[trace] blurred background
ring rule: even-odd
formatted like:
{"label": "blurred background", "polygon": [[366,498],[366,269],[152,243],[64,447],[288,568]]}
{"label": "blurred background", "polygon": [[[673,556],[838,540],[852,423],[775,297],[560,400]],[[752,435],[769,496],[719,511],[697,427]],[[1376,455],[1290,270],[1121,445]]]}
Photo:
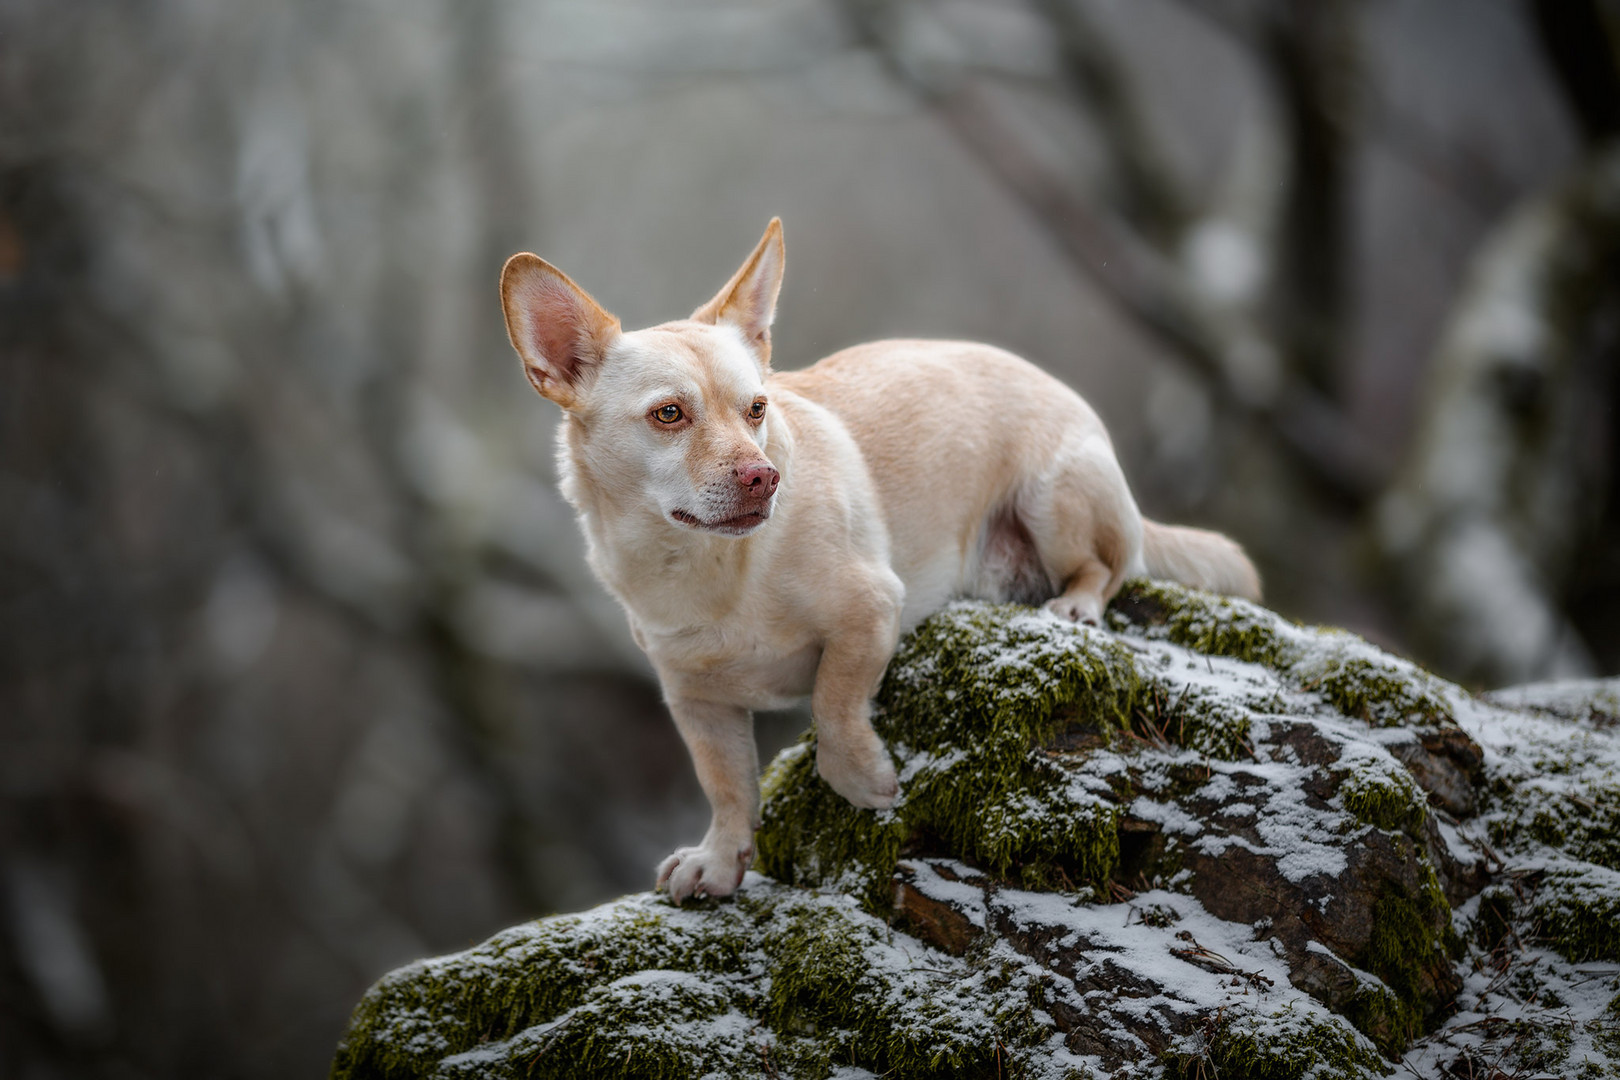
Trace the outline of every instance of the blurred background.
{"label": "blurred background", "polygon": [[[513,921],[648,887],[660,856],[702,834],[707,810],[621,614],[590,576],[551,461],[557,410],[530,391],[504,335],[495,282],[507,254],[533,249],[566,270],[632,327],[684,315],[718,289],[778,213],[790,251],[775,340],[781,368],[882,335],[971,337],[1013,348],[1079,387],[1107,420],[1141,504],[1152,517],[1225,529],[1254,553],[1276,608],[1298,619],[1345,624],[1475,687],[1620,671],[1620,2],[1613,0],[497,0],[0,0],[0,1076],[26,1078],[320,1075],[362,989],[394,964],[469,944]],[[766,754],[805,724],[800,713],[760,719]]]}

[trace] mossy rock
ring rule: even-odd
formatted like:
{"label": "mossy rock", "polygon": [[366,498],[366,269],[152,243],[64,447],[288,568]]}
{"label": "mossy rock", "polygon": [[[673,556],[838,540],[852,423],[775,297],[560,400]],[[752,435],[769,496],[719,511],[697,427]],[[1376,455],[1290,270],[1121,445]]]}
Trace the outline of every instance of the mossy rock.
{"label": "mossy rock", "polygon": [[739,900],[678,909],[652,894],[629,897],[579,915],[557,916],[513,928],[466,952],[409,965],[380,980],[360,1002],[333,1066],[333,1078],[477,1077],[749,1077],[769,1074],[825,1076],[839,1065],[923,1078],[993,1072],[996,1055],[1031,1041],[1026,997],[989,965],[974,967],[901,936],[844,897],[785,888],[752,874]]}
{"label": "mossy rock", "polygon": [[[1603,707],[1481,700],[1344,632],[1300,627],[1256,606],[1157,583],[1133,583],[1110,611],[1106,630],[1078,627],[1020,606],[958,603],[935,615],[903,641],[876,700],[874,722],[895,756],[903,797],[891,812],[854,810],[815,776],[813,732],[767,768],[759,866],[735,899],[678,909],[650,894],[512,929],[465,953],[412,965],[381,980],[361,1003],[334,1066],[334,1076],[916,1076],[1099,1077],[1212,1076],[1354,1078],[1384,1075],[1402,1056],[1425,1076],[1497,1053],[1620,1072],[1604,1019],[1619,987],[1574,966],[1613,955],[1615,878],[1605,825],[1569,812],[1583,798],[1602,809],[1620,751]],[[1532,1048],[1511,1024],[1536,1022],[1525,1001],[1557,1000],[1570,1038]],[[1475,976],[1504,967],[1523,987]]]}
{"label": "mossy rock", "polygon": [[1536,890],[1533,907],[1538,923],[1536,935],[1550,942],[1562,953],[1574,961],[1620,961],[1620,872],[1592,864],[1560,861],[1549,867]]}
{"label": "mossy rock", "polygon": [[1489,791],[1491,842],[1500,848],[1528,853],[1538,849],[1620,871],[1620,762],[1613,751],[1620,722],[1620,679],[1525,687],[1490,695],[1492,701],[1515,704],[1515,710],[1502,718],[1503,756]]}
{"label": "mossy rock", "polygon": [[[879,817],[853,810],[816,777],[811,741],[779,757],[767,773],[760,868],[785,882],[852,891],[880,916],[892,911],[895,868],[904,857],[949,858],[980,868],[999,887],[1057,890],[1091,901],[1167,886],[1195,897],[1214,915],[1233,922],[1269,924],[1262,935],[1299,962],[1296,983],[1353,1021],[1386,1052],[1396,1054],[1455,994],[1451,913],[1438,872],[1458,869],[1437,834],[1424,791],[1380,739],[1396,714],[1429,724],[1452,725],[1453,700],[1467,695],[1343,632],[1301,629],[1254,605],[1158,584],[1137,584],[1125,592],[1104,632],[1010,605],[955,604],[931,618],[903,643],[879,692],[874,722],[898,758],[904,795],[894,810]],[[1311,950],[1332,953],[1337,965],[1326,965]]]}
{"label": "mossy rock", "polygon": [[1265,666],[1287,686],[1320,694],[1339,713],[1381,726],[1445,723],[1451,721],[1456,688],[1403,659],[1385,653],[1355,635],[1333,628],[1301,627],[1265,609],[1241,600],[1204,593],[1164,582],[1140,581],[1131,583],[1114,602],[1115,610],[1136,626],[1200,653],[1227,657]]}
{"label": "mossy rock", "polygon": [[1265,1011],[1251,1009],[1237,1010],[1214,1017],[1205,1029],[1179,1043],[1170,1056],[1174,1067],[1171,1074],[1182,1080],[1201,1080],[1206,1077],[1233,1076],[1256,1080],[1282,1080],[1307,1076],[1317,1080],[1352,1080],[1385,1072],[1385,1063],[1343,1026],[1297,1010],[1290,1005]]}
{"label": "mossy rock", "polygon": [[1521,687],[1488,695],[1490,701],[1511,708],[1495,716],[1491,734],[1500,742],[1501,754],[1488,787],[1483,821],[1492,844],[1519,873],[1514,905],[1505,905],[1520,920],[1512,929],[1520,939],[1545,943],[1573,962],[1620,961],[1620,754],[1615,753],[1620,730],[1620,680],[1587,680],[1578,682]]}

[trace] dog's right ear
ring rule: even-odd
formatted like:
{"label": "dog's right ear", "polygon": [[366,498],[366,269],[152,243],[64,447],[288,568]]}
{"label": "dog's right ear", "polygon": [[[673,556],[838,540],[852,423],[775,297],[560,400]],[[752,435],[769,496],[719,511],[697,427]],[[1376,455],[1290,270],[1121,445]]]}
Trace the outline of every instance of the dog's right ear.
{"label": "dog's right ear", "polygon": [[568,409],[578,405],[580,389],[620,331],[620,323],[562,272],[534,254],[520,253],[509,258],[501,275],[501,294],[509,337],[524,364],[526,374],[538,393]]}

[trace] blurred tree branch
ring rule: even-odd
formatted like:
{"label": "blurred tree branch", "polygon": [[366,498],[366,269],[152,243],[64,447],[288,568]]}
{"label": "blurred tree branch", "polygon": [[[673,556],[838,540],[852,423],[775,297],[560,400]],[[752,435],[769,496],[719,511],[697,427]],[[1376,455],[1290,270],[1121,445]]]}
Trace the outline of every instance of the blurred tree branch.
{"label": "blurred tree branch", "polygon": [[1180,242],[1191,213],[1157,137],[1152,130],[1128,71],[1086,9],[1071,0],[1035,0],[1035,5],[1051,29],[1057,43],[1062,74],[1078,100],[1085,101],[1112,151],[1106,164],[1116,173],[1110,186],[1111,201],[1120,207],[1123,218],[1163,250],[1174,250]]}
{"label": "blurred tree branch", "polygon": [[1589,145],[1586,159],[1569,175],[1518,205],[1483,246],[1437,350],[1421,426],[1398,480],[1380,505],[1379,538],[1402,587],[1421,599],[1414,607],[1415,625],[1437,658],[1476,679],[1496,681],[1585,673],[1594,665],[1582,630],[1613,635],[1620,592],[1620,246],[1620,6],[1609,0],[1529,0],[1546,58]]}
{"label": "blurred tree branch", "polygon": [[1501,681],[1587,673],[1591,656],[1564,611],[1564,588],[1591,568],[1573,562],[1584,535],[1595,534],[1606,510],[1602,499],[1615,464],[1593,446],[1594,436],[1617,422],[1603,410],[1615,388],[1620,337],[1620,147],[1597,151],[1566,180],[1524,202],[1491,236],[1478,258],[1435,357],[1422,424],[1401,476],[1380,507],[1380,539],[1430,649],[1453,669],[1475,680]]}
{"label": "blurred tree branch", "polygon": [[[1388,466],[1319,385],[1299,375],[1270,332],[1243,311],[1216,312],[1176,262],[1187,216],[1154,148],[1120,61],[1071,0],[1042,0],[1040,8],[1052,20],[1070,77],[1100,116],[1099,127],[1121,172],[1119,184],[1145,182],[1147,191],[1120,216],[1106,212],[1076,191],[1073,182],[1032,152],[1003,120],[974,75],[928,65],[907,53],[902,20],[926,17],[905,0],[838,0],[858,38],[877,51],[891,73],[931,105],[971,153],[1042,224],[1084,272],[1208,386],[1225,409],[1256,425],[1307,478],[1311,489],[1343,505],[1359,506],[1377,490]],[[1291,223],[1298,229],[1320,224],[1327,212],[1302,193]],[[1305,238],[1283,244],[1286,251],[1303,252],[1310,244]],[[1319,292],[1339,288],[1336,278],[1322,281]],[[1131,227],[1130,215],[1145,223],[1145,232]]]}
{"label": "blurred tree branch", "polygon": [[1348,252],[1351,127],[1356,95],[1357,37],[1350,0],[1316,0],[1304,4],[1285,2],[1265,4],[1260,22],[1257,53],[1277,88],[1274,97],[1282,111],[1287,159],[1280,219],[1272,231],[1275,243],[1269,275],[1268,318],[1287,366],[1313,388],[1332,399],[1338,395],[1347,326],[1345,315]]}

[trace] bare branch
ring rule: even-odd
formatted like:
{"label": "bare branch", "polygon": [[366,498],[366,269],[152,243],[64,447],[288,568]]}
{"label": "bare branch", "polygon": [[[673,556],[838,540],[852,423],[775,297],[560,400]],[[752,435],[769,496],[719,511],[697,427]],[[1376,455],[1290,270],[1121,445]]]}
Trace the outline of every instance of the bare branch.
{"label": "bare branch", "polygon": [[947,79],[909,64],[894,40],[895,6],[892,0],[842,0],[843,7],[860,37],[877,50],[893,75],[931,105],[965,146],[1022,206],[1038,219],[1081,269],[1176,358],[1212,389],[1221,405],[1252,421],[1306,474],[1315,490],[1350,506],[1362,505],[1377,489],[1384,471],[1381,460],[1328,399],[1284,370],[1249,379],[1253,355],[1269,348],[1240,321],[1212,319],[1193,298],[1179,272],[1134,236],[1131,229],[1079,198],[1068,182],[1027,149],[999,118],[972,78]]}
{"label": "bare branch", "polygon": [[1113,46],[1076,0],[1035,0],[1059,46],[1063,72],[1070,87],[1087,106],[1112,151],[1109,159],[1117,175],[1111,187],[1125,217],[1164,250],[1173,250],[1189,218],[1188,206],[1140,104],[1141,100]]}
{"label": "bare branch", "polygon": [[[1405,105],[1390,99],[1378,83],[1358,79],[1360,94],[1353,107],[1360,113],[1359,136],[1382,147],[1455,197],[1481,219],[1494,219],[1511,199],[1514,184],[1489,157],[1470,146],[1457,142],[1449,132],[1434,129],[1409,114]],[[1179,0],[1179,7],[1246,50],[1253,50],[1261,34],[1258,4],[1225,5],[1204,0]]]}
{"label": "bare branch", "polygon": [[1276,87],[1285,127],[1288,165],[1271,269],[1267,316],[1289,365],[1320,392],[1334,396],[1346,327],[1346,289],[1350,180],[1350,118],[1355,96],[1356,50],[1355,27],[1346,0],[1319,0],[1306,4],[1273,2],[1259,26],[1260,55]]}

